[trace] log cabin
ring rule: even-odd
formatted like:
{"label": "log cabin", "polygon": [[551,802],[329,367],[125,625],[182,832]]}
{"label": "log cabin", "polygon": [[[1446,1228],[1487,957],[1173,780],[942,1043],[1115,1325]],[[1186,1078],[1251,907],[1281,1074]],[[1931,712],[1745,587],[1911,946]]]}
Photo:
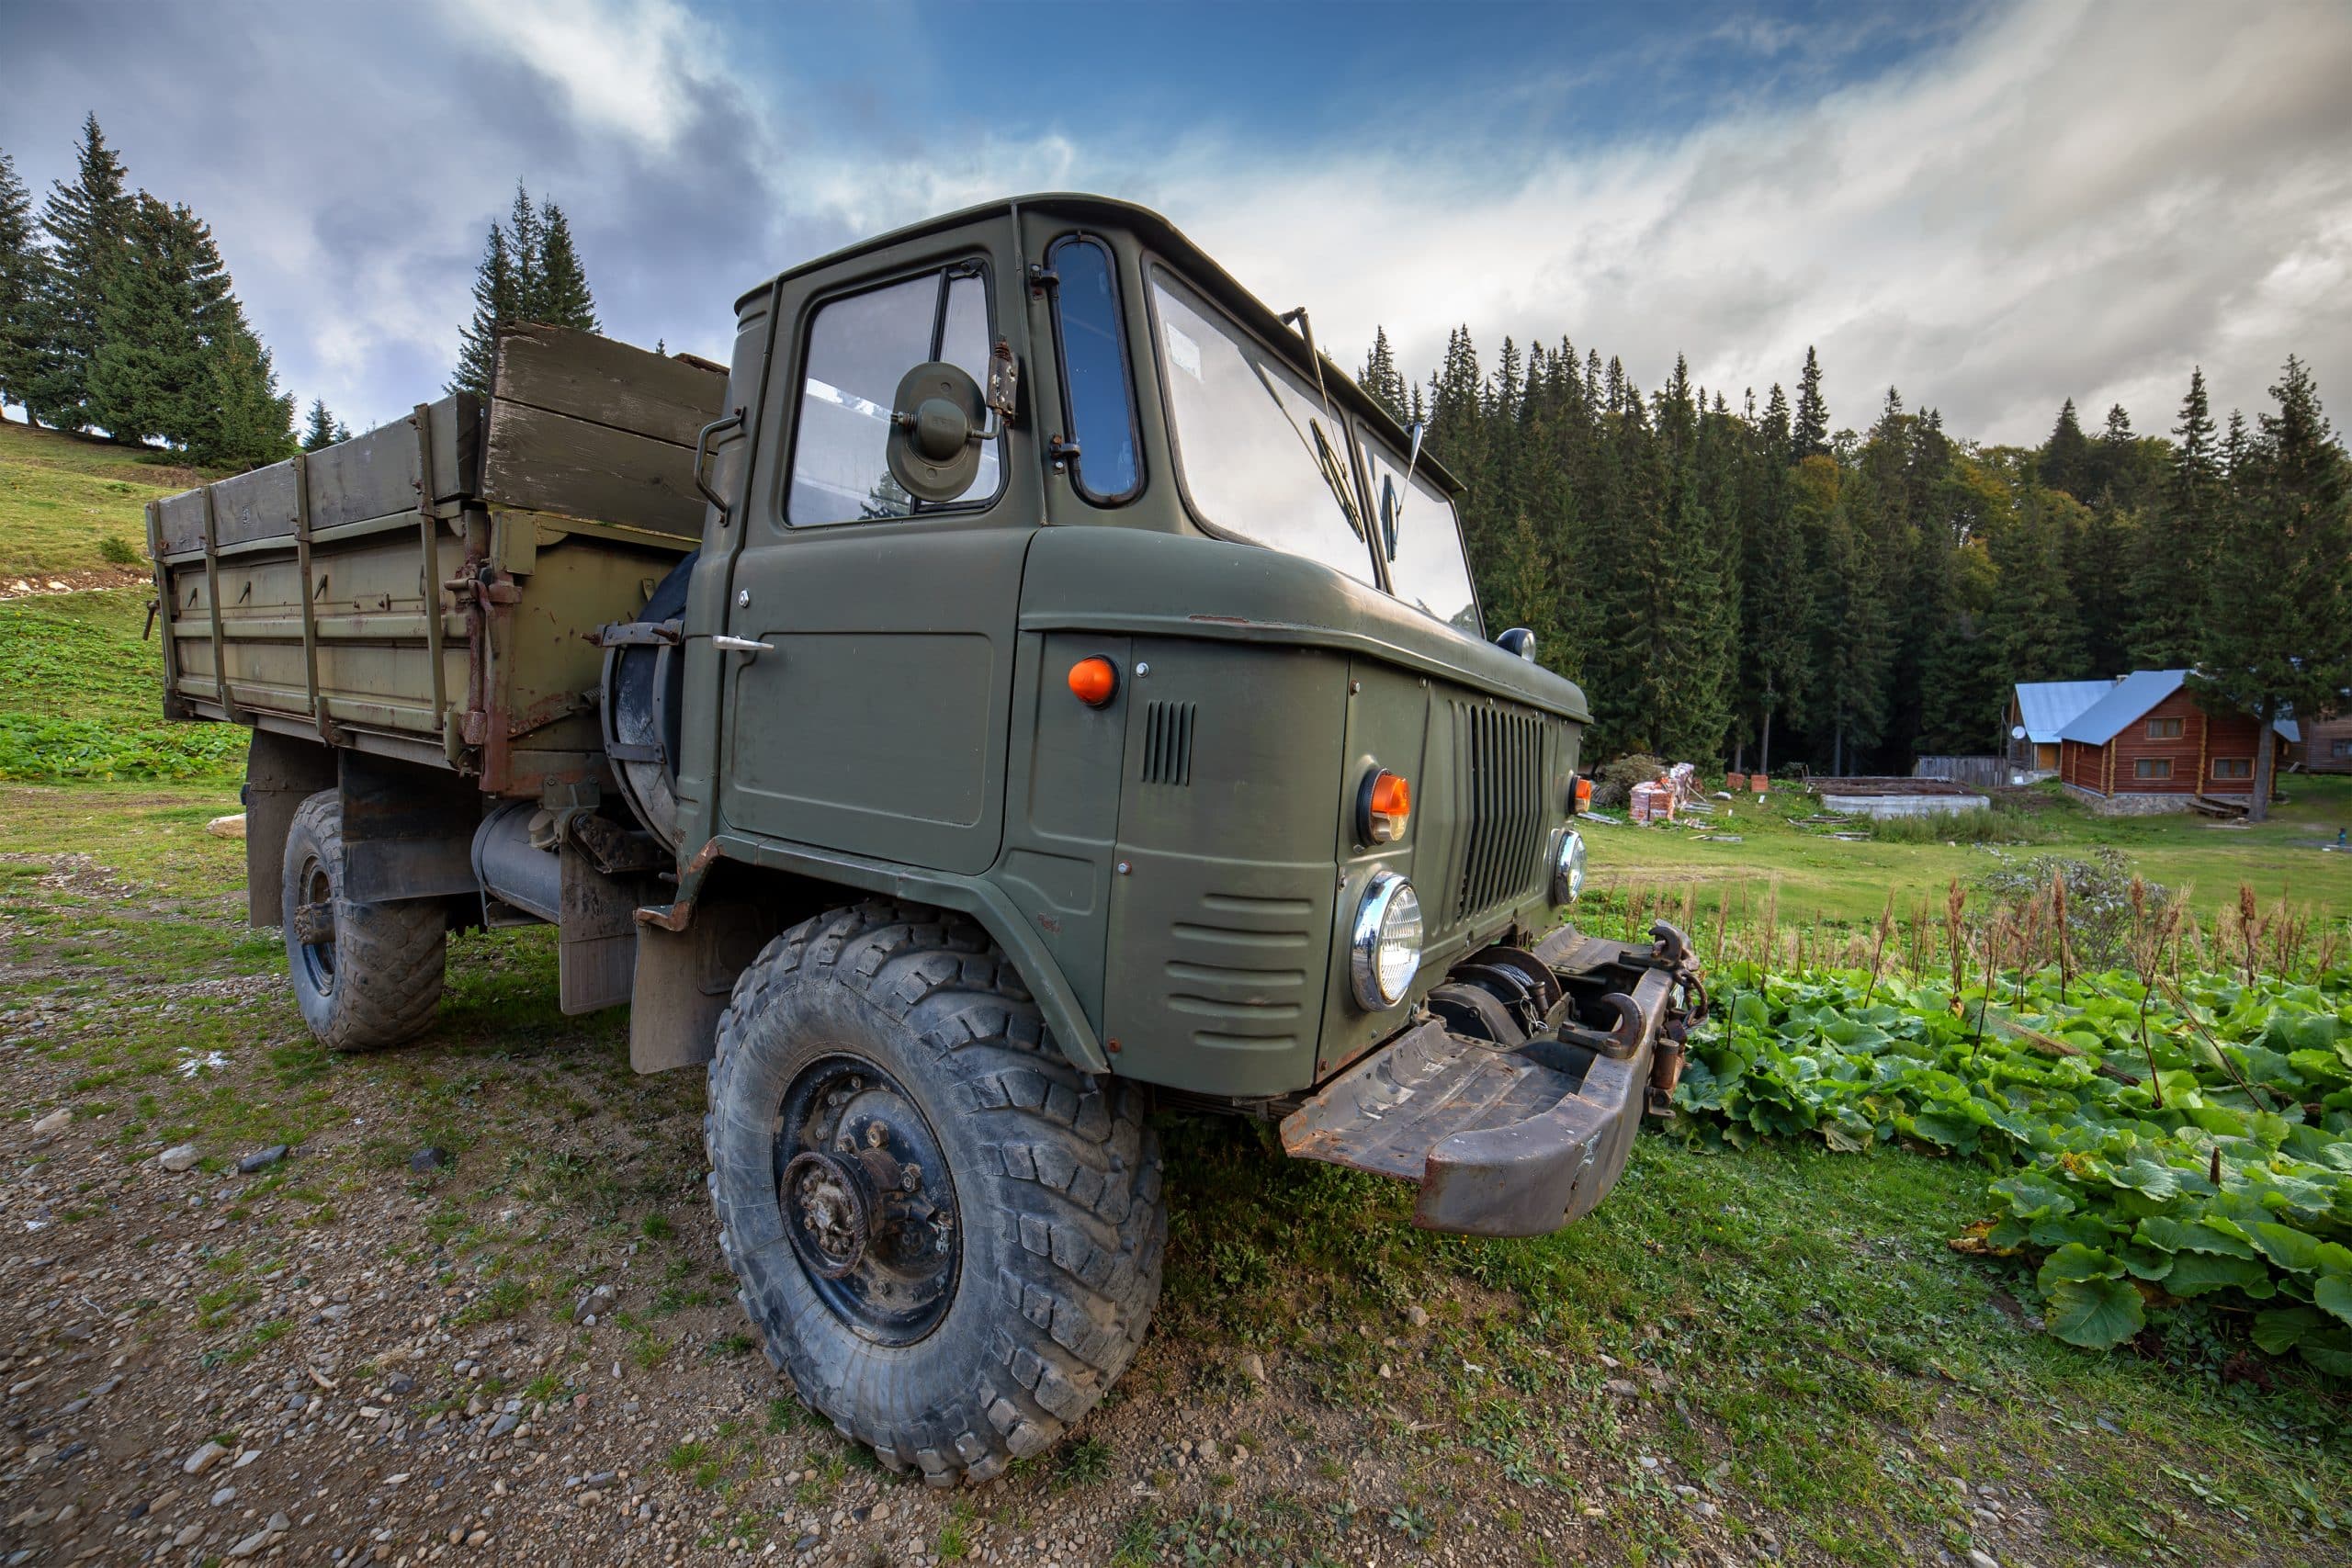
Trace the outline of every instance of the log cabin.
{"label": "log cabin", "polygon": [[2305,739],[2302,761],[2307,771],[2314,773],[2352,773],[2352,711],[2344,711],[2334,716],[2303,723]]}
{"label": "log cabin", "polygon": [[[2073,718],[2061,732],[2060,775],[2066,789],[2102,813],[2135,813],[2188,809],[2200,797],[2243,806],[2250,796],[2258,729],[2255,716],[2238,712],[2210,714],[2196,702],[2184,683],[2188,671],[2135,671],[2112,684],[2106,694]],[[2301,731],[2293,718],[2279,718],[2273,727],[2285,744],[2274,749],[2273,768],[2282,772],[2300,746]]]}
{"label": "log cabin", "polygon": [[2019,682],[2013,684],[2004,731],[2007,739],[2003,755],[2009,767],[2030,782],[2055,774],[2060,769],[2061,734],[2067,724],[2114,687],[2113,680]]}

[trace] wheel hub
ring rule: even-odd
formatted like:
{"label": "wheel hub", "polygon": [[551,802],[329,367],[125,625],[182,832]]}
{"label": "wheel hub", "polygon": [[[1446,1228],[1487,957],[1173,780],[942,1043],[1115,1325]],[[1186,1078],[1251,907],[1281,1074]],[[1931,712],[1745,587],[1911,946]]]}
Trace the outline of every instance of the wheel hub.
{"label": "wheel hub", "polygon": [[953,1297],[961,1255],[954,1190],[940,1146],[921,1110],[897,1081],[869,1063],[836,1056],[805,1068],[785,1097],[776,1139],[777,1200],[785,1232],[818,1293],[833,1314],[864,1337],[889,1344],[910,1343],[933,1328]]}
{"label": "wheel hub", "polygon": [[313,988],[322,996],[333,993],[337,974],[334,913],[334,890],[327,867],[313,860],[305,865],[300,884],[304,901],[288,918],[296,939],[300,943],[300,957]]}

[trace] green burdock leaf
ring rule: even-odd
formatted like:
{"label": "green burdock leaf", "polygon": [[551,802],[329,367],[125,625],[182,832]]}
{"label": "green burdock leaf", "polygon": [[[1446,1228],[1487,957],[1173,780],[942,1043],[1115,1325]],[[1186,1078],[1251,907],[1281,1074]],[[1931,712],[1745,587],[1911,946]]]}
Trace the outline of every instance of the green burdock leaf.
{"label": "green burdock leaf", "polygon": [[1924,1109],[1907,1120],[1907,1130],[1917,1136],[1942,1147],[1963,1150],[1973,1149],[1978,1141],[1979,1124],[1957,1106],[1947,1102]]}
{"label": "green burdock leaf", "polygon": [[2222,1289],[2237,1289],[2264,1299],[2271,1294],[2268,1267],[2259,1259],[2216,1256],[2187,1251],[2176,1257],[2171,1272],[2163,1280],[2165,1291],[2176,1297],[2188,1297]]}
{"label": "green burdock leaf", "polygon": [[2071,1241],[2052,1253],[2042,1264],[2036,1279],[2044,1293],[2051,1293],[2058,1283],[2115,1279],[2124,1271],[2122,1263],[2105,1249]]}
{"label": "green burdock leaf", "polygon": [[2064,1341],[2085,1348],[2105,1349],[2134,1336],[2145,1324],[2144,1307],[2138,1291],[2129,1282],[2115,1279],[2061,1280],[2050,1292],[2046,1322],[2052,1335]]}
{"label": "green burdock leaf", "polygon": [[2167,1199],[2178,1192],[2178,1183],[2169,1168],[2144,1156],[2136,1156],[2126,1165],[2109,1170],[2108,1179],[2112,1185],[2140,1191],[2154,1199]]}
{"label": "green burdock leaf", "polygon": [[2090,1247],[2101,1247],[2110,1245],[2117,1229],[2098,1215],[2090,1213],[2042,1218],[2032,1223],[2030,1233],[2033,1245],[2058,1249],[2071,1243],[2078,1243]]}
{"label": "green burdock leaf", "polygon": [[2319,1267],[2321,1256],[2319,1241],[2304,1233],[2274,1222],[2256,1223],[2251,1227],[2256,1243],[2278,1267],[2297,1272],[2311,1272]]}
{"label": "green burdock leaf", "polygon": [[2347,1324],[2352,1325],[2352,1275],[2328,1274],[2320,1277],[2313,1286],[2312,1298],[2314,1304]]}
{"label": "green burdock leaf", "polygon": [[2335,1050],[2301,1049],[2288,1054],[2288,1060],[2292,1067],[2306,1082],[2326,1084],[2352,1081],[2352,1063],[2348,1063]]}
{"label": "green burdock leaf", "polygon": [[2029,1169],[1990,1183],[1991,1194],[2007,1202],[2012,1213],[2020,1218],[2034,1219],[2069,1213],[2079,1206],[2075,1198],[2065,1187]]}
{"label": "green burdock leaf", "polygon": [[2298,1344],[2298,1351],[2306,1361],[2323,1372],[2337,1377],[2352,1376],[2352,1334],[2335,1330],[2307,1335]]}
{"label": "green burdock leaf", "polygon": [[2283,1354],[2301,1341],[2304,1336],[2319,1328],[2324,1321],[2319,1313],[2309,1307],[2296,1306],[2256,1313],[2250,1336],[2258,1348],[2272,1355]]}

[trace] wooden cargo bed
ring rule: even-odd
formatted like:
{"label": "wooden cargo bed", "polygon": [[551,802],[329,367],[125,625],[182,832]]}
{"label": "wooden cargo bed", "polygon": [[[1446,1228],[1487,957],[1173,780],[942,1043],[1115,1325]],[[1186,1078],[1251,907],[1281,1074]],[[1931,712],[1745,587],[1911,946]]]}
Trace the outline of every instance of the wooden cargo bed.
{"label": "wooden cargo bed", "polygon": [[726,377],[700,362],[664,357],[589,334],[535,327],[503,337],[492,398],[451,395],[356,439],[164,500],[149,507],[171,716],[235,721],[467,773],[492,795],[535,795],[545,784],[594,777],[602,767],[594,694],[602,666],[594,629],[635,615],[662,577],[700,540],[705,508],[692,474],[697,431],[719,415]]}

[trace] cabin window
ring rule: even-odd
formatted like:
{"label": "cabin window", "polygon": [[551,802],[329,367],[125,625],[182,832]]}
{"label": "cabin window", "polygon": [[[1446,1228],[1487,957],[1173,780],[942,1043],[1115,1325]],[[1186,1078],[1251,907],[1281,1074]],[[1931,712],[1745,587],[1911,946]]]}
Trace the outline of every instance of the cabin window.
{"label": "cabin window", "polygon": [[2135,780],[2168,780],[2171,776],[2172,766],[2170,759],[2156,759],[2144,758],[2135,760],[2133,766]]}
{"label": "cabin window", "polygon": [[2330,756],[2335,759],[2352,759],[2352,738],[2335,739],[2331,742]]}
{"label": "cabin window", "polygon": [[1069,463],[1075,485],[1084,498],[1098,504],[1116,504],[1135,495],[1140,479],[1133,393],[1126,361],[1125,337],[1111,254],[1100,241],[1083,235],[1058,241],[1047,253],[1047,264],[1059,279],[1055,290],[1055,322],[1071,441],[1077,449]]}
{"label": "cabin window", "polygon": [[2219,758],[2212,761],[2212,776],[2217,779],[2234,779],[2250,780],[2253,775],[2253,762],[2251,758]]}
{"label": "cabin window", "polygon": [[2183,736],[2185,720],[2181,717],[2150,718],[2146,726],[2146,735],[2148,739],[2178,739]]}
{"label": "cabin window", "polygon": [[[889,475],[886,456],[892,401],[907,371],[934,359],[954,363],[985,386],[989,371],[989,310],[985,282],[977,265],[967,263],[831,300],[816,310],[807,333],[807,360],[794,438],[786,520],[795,526],[895,519],[940,509],[910,497]],[[946,508],[985,502],[997,493],[1001,471],[1000,441],[985,448],[972,486]]]}

